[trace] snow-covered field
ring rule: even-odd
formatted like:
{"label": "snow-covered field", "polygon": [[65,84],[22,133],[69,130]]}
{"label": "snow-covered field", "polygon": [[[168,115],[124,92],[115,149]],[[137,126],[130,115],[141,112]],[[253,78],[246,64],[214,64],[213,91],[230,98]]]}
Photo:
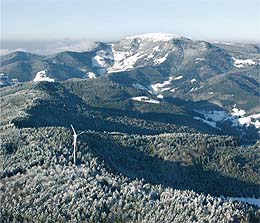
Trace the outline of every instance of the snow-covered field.
{"label": "snow-covered field", "polygon": [[232,126],[234,127],[243,126],[243,125],[247,126],[247,127],[251,125],[255,126],[255,128],[260,129],[260,113],[252,115],[246,116],[246,111],[241,109],[235,108],[233,108],[230,114],[225,111],[215,111],[195,110],[195,111],[200,114],[204,116],[204,118],[198,117],[194,117],[194,119],[203,121],[205,123],[211,126],[211,127],[218,128],[217,126],[217,122],[223,122],[228,121],[232,122]]}
{"label": "snow-covered field", "polygon": [[216,126],[216,122],[215,121],[211,121],[204,119],[203,119],[199,117],[195,116],[194,118],[195,120],[199,120],[210,126],[214,128],[216,128],[220,130],[222,130]]}
{"label": "snow-covered field", "polygon": [[146,96],[140,96],[136,97],[133,97],[132,100],[143,102],[156,104],[160,104],[160,101],[155,100],[150,98]]}
{"label": "snow-covered field", "polygon": [[46,70],[42,70],[42,71],[37,72],[35,78],[32,80],[35,82],[47,81],[48,82],[54,82],[54,79],[47,76],[47,72]]}
{"label": "snow-covered field", "polygon": [[183,78],[183,76],[178,76],[173,79],[174,80],[179,80]]}
{"label": "snow-covered field", "polygon": [[257,63],[255,62],[251,59],[238,59],[234,57],[232,57],[234,61],[234,66],[238,67],[239,68],[240,68],[247,66],[254,65]]}
{"label": "snow-covered field", "polygon": [[165,81],[161,83],[156,83],[151,85],[151,87],[154,91],[156,93],[162,92],[172,89],[169,87],[165,87],[171,85],[171,82],[175,80],[179,80],[183,78],[183,76],[179,75],[181,76],[173,77],[169,77],[168,80]]}
{"label": "snow-covered field", "polygon": [[174,79],[173,77],[169,77],[169,79],[161,83],[152,84],[151,87],[154,91],[155,92],[159,92],[166,86],[170,85],[172,80]]}
{"label": "snow-covered field", "polygon": [[92,79],[95,79],[96,78],[96,74],[92,72],[88,72],[88,77]]}

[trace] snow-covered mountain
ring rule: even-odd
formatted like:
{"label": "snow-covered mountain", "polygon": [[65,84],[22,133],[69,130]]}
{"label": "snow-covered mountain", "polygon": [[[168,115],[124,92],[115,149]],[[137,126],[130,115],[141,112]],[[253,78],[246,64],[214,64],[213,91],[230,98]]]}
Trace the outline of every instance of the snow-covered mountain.
{"label": "snow-covered mountain", "polygon": [[151,34],[146,34],[127,37],[121,40],[114,43],[108,44],[105,49],[103,48],[95,52],[96,54],[92,61],[92,65],[100,68],[96,71],[100,74],[102,74],[105,72],[109,73],[132,70],[141,67],[155,66],[161,64],[166,61],[171,54],[175,51],[178,52],[179,50],[178,44],[175,44],[179,41],[189,41],[185,38],[177,35],[170,34],[156,33],[149,33]]}
{"label": "snow-covered mountain", "polygon": [[235,67],[239,68],[248,67],[254,65],[259,64],[259,55],[252,58],[237,58],[226,52],[216,45],[203,41],[195,41],[173,34],[151,33],[149,34],[139,35],[128,37],[114,43],[103,45],[101,49],[95,51],[95,55],[92,59],[92,67],[98,67],[97,72],[100,74],[133,70],[142,67],[157,66],[161,64],[169,62],[174,66],[184,62],[187,63],[196,65],[200,68],[201,72],[206,71],[216,70],[219,72],[228,70]]}
{"label": "snow-covered mountain", "polygon": [[[223,111],[232,116],[232,109],[236,106],[240,110],[244,110],[247,114],[240,118],[240,122],[245,124],[252,123],[258,126],[256,117],[260,111],[259,98],[259,93],[260,51],[258,46],[242,44],[217,42],[218,43],[212,43],[204,41],[194,41],[184,37],[173,34],[154,33],[146,34],[127,37],[112,43],[98,42],[94,48],[87,52],[65,52],[54,55],[44,56],[21,52],[14,53],[1,57],[1,71],[11,79],[16,79],[20,82],[29,81],[33,80],[39,71],[46,70],[51,74],[51,78],[58,81],[73,78],[91,78],[95,79],[101,76],[111,76],[117,83],[140,90],[147,92],[147,94],[151,94],[154,100],[162,101],[168,98],[177,98],[194,101],[206,101],[216,105],[223,109]],[[204,113],[214,113],[214,110],[210,110],[201,108]],[[208,122],[215,121],[207,118],[196,116]],[[144,103],[150,101],[144,99],[136,98]],[[148,97],[144,94],[139,96]]]}

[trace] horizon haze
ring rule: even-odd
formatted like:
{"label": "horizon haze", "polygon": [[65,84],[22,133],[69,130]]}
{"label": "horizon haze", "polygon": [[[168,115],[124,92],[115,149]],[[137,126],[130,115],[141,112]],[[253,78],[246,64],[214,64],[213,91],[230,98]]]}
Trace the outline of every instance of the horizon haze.
{"label": "horizon haze", "polygon": [[235,1],[213,0],[215,1],[201,0],[195,1],[191,0],[179,1],[173,0],[151,1],[145,0],[141,2],[136,0],[130,1],[125,1],[113,0],[107,1],[77,0],[73,1],[55,0],[40,0],[36,1],[28,0],[21,1],[15,0],[1,0],[1,54],[5,54],[17,50],[27,51],[42,54],[48,54],[59,52],[63,49],[85,50],[96,41],[115,41],[125,37],[147,33],[171,33],[180,35],[195,40],[205,40],[210,42],[219,41],[250,43],[259,43],[260,29],[260,3],[256,0],[241,0]]}

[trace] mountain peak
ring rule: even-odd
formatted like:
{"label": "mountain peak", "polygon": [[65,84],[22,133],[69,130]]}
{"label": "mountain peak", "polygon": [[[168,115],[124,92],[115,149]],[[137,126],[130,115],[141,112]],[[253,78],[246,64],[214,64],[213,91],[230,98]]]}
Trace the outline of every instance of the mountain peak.
{"label": "mountain peak", "polygon": [[145,34],[137,35],[134,36],[126,37],[126,39],[135,39],[137,38],[142,40],[159,41],[168,41],[172,39],[178,39],[182,38],[181,36],[174,34],[158,33],[149,33]]}

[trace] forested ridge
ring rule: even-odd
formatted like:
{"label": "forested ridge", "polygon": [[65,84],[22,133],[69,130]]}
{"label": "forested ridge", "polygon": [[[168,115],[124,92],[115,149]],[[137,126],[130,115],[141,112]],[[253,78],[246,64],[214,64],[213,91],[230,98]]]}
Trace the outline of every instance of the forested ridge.
{"label": "forested ridge", "polygon": [[238,139],[228,136],[222,136],[203,134],[199,133],[195,134],[178,133],[155,135],[144,135],[88,131],[79,136],[77,150],[77,164],[73,165],[72,133],[70,129],[59,127],[28,128],[18,129],[13,126],[2,130],[1,136],[2,140],[0,162],[2,168],[0,185],[1,193],[1,222],[79,222],[83,221],[88,222],[259,222],[259,212],[258,208],[244,203],[224,200],[219,196],[252,196],[259,197],[259,159],[259,144],[248,146],[242,146]]}

